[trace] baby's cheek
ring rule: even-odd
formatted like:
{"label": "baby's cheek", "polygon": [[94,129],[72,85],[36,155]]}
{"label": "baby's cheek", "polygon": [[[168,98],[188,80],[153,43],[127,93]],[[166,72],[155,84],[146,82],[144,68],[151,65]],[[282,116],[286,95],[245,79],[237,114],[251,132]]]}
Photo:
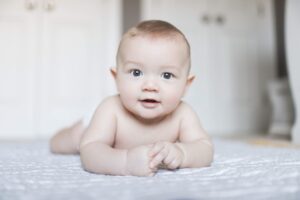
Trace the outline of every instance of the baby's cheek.
{"label": "baby's cheek", "polygon": [[179,103],[181,100],[181,94],[177,92],[172,92],[174,93],[169,93],[167,98],[166,99],[165,104],[168,105],[169,108],[172,109],[176,108]]}
{"label": "baby's cheek", "polygon": [[132,91],[128,90],[127,91],[126,93],[123,93],[122,98],[123,103],[128,104],[126,105],[131,105],[135,103],[135,99],[136,99],[134,95],[133,96]]}
{"label": "baby's cheek", "polygon": [[119,86],[119,92],[123,103],[126,104],[130,104],[134,102],[132,101],[136,98],[135,95],[134,90],[131,88],[129,84],[124,84]]}

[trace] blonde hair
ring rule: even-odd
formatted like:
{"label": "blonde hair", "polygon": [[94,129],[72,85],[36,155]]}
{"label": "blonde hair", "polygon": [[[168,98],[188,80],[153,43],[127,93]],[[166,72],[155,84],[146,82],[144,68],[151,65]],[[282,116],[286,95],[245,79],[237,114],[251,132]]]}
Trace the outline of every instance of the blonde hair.
{"label": "blonde hair", "polygon": [[190,57],[190,46],[188,41],[183,33],[177,28],[173,25],[165,21],[159,20],[147,20],[141,22],[135,26],[129,29],[123,36],[120,42],[117,53],[117,62],[118,64],[119,53],[120,55],[120,50],[122,46],[124,41],[129,38],[132,38],[138,36],[147,36],[155,38],[174,38],[178,37],[182,38],[186,46],[188,58],[188,67],[190,71],[191,60]]}

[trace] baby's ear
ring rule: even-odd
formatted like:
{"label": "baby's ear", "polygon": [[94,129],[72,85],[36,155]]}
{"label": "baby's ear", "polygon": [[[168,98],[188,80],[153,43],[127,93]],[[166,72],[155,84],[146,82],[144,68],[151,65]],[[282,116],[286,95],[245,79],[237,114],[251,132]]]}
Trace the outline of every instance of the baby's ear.
{"label": "baby's ear", "polygon": [[110,70],[111,73],[114,79],[116,79],[117,73],[117,71],[115,67],[111,67]]}
{"label": "baby's ear", "polygon": [[186,83],[186,87],[189,87],[191,85],[195,78],[195,75],[189,75],[189,76]]}
{"label": "baby's ear", "polygon": [[184,96],[185,95],[190,86],[194,80],[195,79],[195,75],[189,75],[188,79],[187,79],[185,88],[184,92]]}

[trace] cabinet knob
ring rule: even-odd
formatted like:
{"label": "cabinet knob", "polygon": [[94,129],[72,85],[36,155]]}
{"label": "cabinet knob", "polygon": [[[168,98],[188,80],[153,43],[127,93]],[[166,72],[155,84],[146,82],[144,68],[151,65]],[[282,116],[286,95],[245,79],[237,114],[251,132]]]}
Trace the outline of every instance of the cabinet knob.
{"label": "cabinet knob", "polygon": [[28,10],[33,10],[37,7],[37,3],[36,0],[26,0],[25,3],[25,8]]}
{"label": "cabinet knob", "polygon": [[210,16],[208,14],[204,14],[201,18],[201,21],[206,24],[209,24],[211,20]]}
{"label": "cabinet knob", "polygon": [[56,5],[55,4],[55,0],[47,0],[44,6],[45,10],[49,11],[53,11],[54,10]]}
{"label": "cabinet knob", "polygon": [[222,25],[225,23],[225,17],[221,15],[217,15],[219,16],[216,16],[215,20],[217,24]]}

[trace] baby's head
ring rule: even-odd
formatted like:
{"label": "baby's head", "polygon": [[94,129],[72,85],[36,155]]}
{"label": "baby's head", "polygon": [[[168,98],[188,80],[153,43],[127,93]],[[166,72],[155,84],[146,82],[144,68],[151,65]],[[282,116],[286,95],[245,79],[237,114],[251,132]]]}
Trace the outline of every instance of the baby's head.
{"label": "baby's head", "polygon": [[124,35],[120,43],[117,54],[117,67],[111,71],[116,80],[118,90],[123,104],[126,109],[133,114],[138,117],[145,120],[151,120],[163,117],[176,109],[180,102],[186,90],[192,81],[194,77],[189,75],[190,67],[190,47],[188,41],[181,31],[174,26],[167,22],[156,20],[142,21],[136,26],[128,30]]}

